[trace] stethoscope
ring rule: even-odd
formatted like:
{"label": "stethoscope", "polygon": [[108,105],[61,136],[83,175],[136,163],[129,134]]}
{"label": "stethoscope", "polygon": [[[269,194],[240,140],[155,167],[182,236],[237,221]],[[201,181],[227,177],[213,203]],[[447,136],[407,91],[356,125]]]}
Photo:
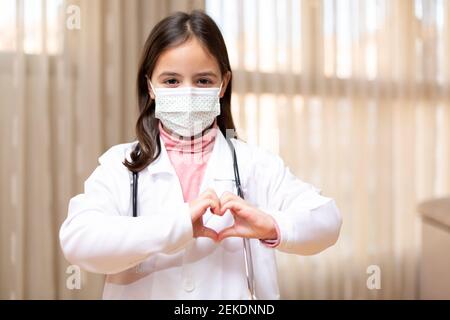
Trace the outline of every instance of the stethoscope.
{"label": "stethoscope", "polygon": [[[244,256],[246,271],[247,283],[250,294],[251,300],[256,300],[255,289],[255,285],[253,263],[250,242],[249,238],[243,238],[243,246]],[[225,138],[228,144],[232,153],[233,159],[233,164],[236,188],[238,196],[244,199],[244,195],[241,186],[239,171],[237,160],[236,152],[233,144],[229,138]],[[138,182],[139,172],[132,172],[132,207],[133,217],[137,217],[137,196]]]}

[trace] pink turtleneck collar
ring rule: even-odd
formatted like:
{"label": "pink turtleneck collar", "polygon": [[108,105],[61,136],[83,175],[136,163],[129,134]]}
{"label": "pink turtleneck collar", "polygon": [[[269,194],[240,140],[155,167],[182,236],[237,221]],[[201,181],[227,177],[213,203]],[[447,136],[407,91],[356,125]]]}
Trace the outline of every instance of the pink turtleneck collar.
{"label": "pink turtleneck collar", "polygon": [[159,124],[160,135],[162,139],[170,160],[179,179],[183,193],[184,201],[188,202],[197,198],[206,167],[208,161],[212,152],[218,128],[215,120],[213,126],[204,132],[204,134],[195,139],[185,138],[170,134],[165,130],[160,121]]}
{"label": "pink turtleneck collar", "polygon": [[163,140],[167,151],[176,151],[182,153],[195,153],[211,151],[213,147],[218,128],[216,121],[215,121],[210,129],[205,130],[204,134],[194,139],[182,137],[175,134],[171,134],[166,131],[162,125],[159,121],[159,128],[161,137]]}

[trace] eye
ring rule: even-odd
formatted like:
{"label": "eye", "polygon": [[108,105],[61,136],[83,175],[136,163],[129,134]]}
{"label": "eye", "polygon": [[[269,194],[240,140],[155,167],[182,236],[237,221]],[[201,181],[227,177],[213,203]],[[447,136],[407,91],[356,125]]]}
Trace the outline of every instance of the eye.
{"label": "eye", "polygon": [[171,78],[166,80],[165,79],[164,84],[165,84],[169,86],[173,86],[172,87],[177,85],[179,83],[177,79],[173,78]]}
{"label": "eye", "polygon": [[206,78],[201,78],[197,80],[197,85],[200,86],[208,86],[212,84],[213,83],[210,79]]}

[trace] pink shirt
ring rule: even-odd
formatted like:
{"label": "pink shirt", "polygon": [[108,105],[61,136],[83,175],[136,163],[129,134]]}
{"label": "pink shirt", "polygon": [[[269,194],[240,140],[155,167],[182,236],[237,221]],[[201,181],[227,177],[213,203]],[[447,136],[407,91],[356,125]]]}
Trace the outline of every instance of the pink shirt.
{"label": "pink shirt", "polygon": [[211,129],[206,131],[201,137],[194,139],[184,139],[176,135],[172,135],[165,131],[159,122],[160,134],[168,154],[170,160],[175,170],[180,182],[183,194],[184,201],[189,202],[198,197],[200,186],[206,169],[207,163],[211,155],[218,128],[215,122]]}
{"label": "pink shirt", "polygon": [[[165,131],[160,122],[159,125],[160,134],[163,141],[170,160],[174,168],[180,182],[184,200],[186,202],[190,202],[198,197],[200,187],[206,168],[207,164],[212,152],[218,128],[216,121],[215,121],[212,128],[206,131],[204,135],[195,139],[184,139],[176,135],[172,135]],[[280,231],[276,223],[278,238],[273,240],[261,240],[265,245],[270,247],[274,247],[278,245],[280,241]]]}

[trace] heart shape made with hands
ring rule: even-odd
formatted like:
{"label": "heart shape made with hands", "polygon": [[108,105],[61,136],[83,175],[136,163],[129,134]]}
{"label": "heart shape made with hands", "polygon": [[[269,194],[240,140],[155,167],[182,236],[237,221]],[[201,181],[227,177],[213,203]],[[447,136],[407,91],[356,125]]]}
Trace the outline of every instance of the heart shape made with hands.
{"label": "heart shape made with hands", "polygon": [[208,237],[216,241],[221,241],[226,238],[231,237],[235,237],[265,239],[276,239],[277,235],[274,219],[269,215],[254,207],[238,196],[229,192],[224,192],[219,199],[214,190],[209,189],[203,193],[192,203],[190,203],[193,219],[194,237]]}

